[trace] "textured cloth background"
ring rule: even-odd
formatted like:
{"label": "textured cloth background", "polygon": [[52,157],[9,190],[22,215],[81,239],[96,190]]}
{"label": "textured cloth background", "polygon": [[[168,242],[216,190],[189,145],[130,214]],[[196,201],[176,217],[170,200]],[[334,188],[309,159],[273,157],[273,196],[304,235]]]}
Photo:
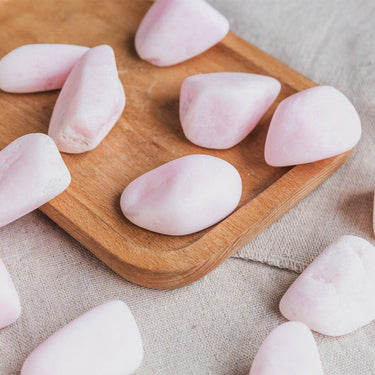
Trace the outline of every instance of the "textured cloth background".
{"label": "textured cloth background", "polygon": [[[18,374],[27,355],[51,334],[79,315],[99,304],[115,298],[124,300],[131,308],[141,329],[145,348],[145,359],[137,375],[199,375],[203,374],[228,375],[247,375],[253,358],[262,341],[270,331],[284,320],[278,310],[278,301],[300,271],[318,255],[325,246],[342,234],[357,234],[373,242],[372,211],[375,171],[375,133],[375,2],[371,0],[210,0],[230,19],[233,31],[320,84],[330,84],[340,89],[352,100],[359,112],[363,123],[363,137],[353,155],[343,168],[306,199],[239,252],[236,259],[230,259],[212,273],[193,285],[175,291],[155,291],[133,285],[119,277],[38,211],[0,229],[0,257],[8,267],[22,299],[23,314],[15,324],[0,331],[0,375]],[[326,375],[375,374],[375,324],[373,323],[349,335],[339,338],[329,338],[316,334]]]}

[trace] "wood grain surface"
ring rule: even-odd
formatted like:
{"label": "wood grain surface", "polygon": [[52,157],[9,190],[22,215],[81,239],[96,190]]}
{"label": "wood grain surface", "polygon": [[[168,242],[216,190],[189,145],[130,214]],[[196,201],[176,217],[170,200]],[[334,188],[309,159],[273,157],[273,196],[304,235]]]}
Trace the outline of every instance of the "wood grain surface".
{"label": "wood grain surface", "polygon": [[[351,152],[318,162],[290,168],[274,168],[266,165],[263,154],[267,128],[276,105],[287,96],[316,84],[232,33],[222,42],[202,55],[174,67],[158,68],[138,59],[134,49],[134,35],[143,16],[152,3],[148,0],[67,0],[63,1],[41,0],[34,2],[27,0],[0,1],[0,57],[20,45],[35,43],[63,43],[83,45],[91,47],[102,44],[110,44],[115,52],[120,76],[127,95],[127,104],[122,117],[99,147],[93,151],[79,155],[62,155],[72,175],[72,182],[67,191],[40,209],[54,221],[110,267],[129,281],[148,287],[166,289],[184,286],[204,276],[279,218],[323,182],[345,162]],[[222,158],[233,164],[240,172],[243,182],[243,194],[238,209],[221,223],[193,235],[174,237],[156,234],[137,227],[125,219],[121,212],[119,202],[122,191],[132,180],[151,169],[176,158],[195,153],[208,154]],[[273,76],[282,83],[282,89],[278,99],[253,132],[237,146],[225,151],[203,149],[192,144],[185,139],[179,122],[178,109],[179,92],[182,81],[189,75],[221,71],[248,72]],[[17,95],[0,92],[0,149],[22,135],[32,132],[47,132],[49,120],[59,92]]]}

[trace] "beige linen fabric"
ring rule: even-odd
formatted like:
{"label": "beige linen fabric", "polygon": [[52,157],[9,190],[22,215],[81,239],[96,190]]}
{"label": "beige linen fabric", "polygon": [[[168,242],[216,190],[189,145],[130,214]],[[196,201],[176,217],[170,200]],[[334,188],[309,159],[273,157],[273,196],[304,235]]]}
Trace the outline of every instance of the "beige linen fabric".
{"label": "beige linen fabric", "polygon": [[[175,291],[155,291],[130,284],[115,274],[42,214],[36,211],[0,230],[0,257],[8,267],[21,297],[23,310],[22,316],[15,324],[0,331],[0,375],[18,375],[25,357],[52,333],[82,313],[111,299],[118,298],[129,304],[139,324],[145,345],[145,359],[137,374],[142,375],[247,375],[253,358],[262,341],[271,330],[284,321],[278,310],[278,303],[282,295],[303,268],[317,256],[325,246],[342,234],[358,234],[374,243],[372,229],[372,199],[375,175],[374,125],[375,121],[375,32],[374,28],[375,4],[374,0],[261,0],[210,0],[213,4],[229,17],[233,30],[251,42],[317,82],[336,86],[352,99],[362,118],[364,134],[352,157],[342,169],[300,204],[236,254],[239,259],[230,259],[212,273],[193,285]],[[375,322],[349,335],[339,338],[330,338],[316,335],[326,375],[375,374]]]}
{"label": "beige linen fabric", "polygon": [[[0,375],[18,375],[24,359],[36,346],[58,329],[76,317],[97,305],[115,298],[125,301],[131,308],[140,327],[145,347],[145,360],[136,375],[247,375],[252,361],[261,343],[270,331],[284,321],[278,311],[278,301],[298,274],[253,262],[231,259],[203,279],[187,287],[172,291],[156,291],[132,285],[115,274],[39,212],[27,216],[1,230],[1,243],[7,244],[7,255],[2,249],[1,257],[8,266],[19,291],[22,302],[23,312],[21,318],[13,325],[0,331]],[[375,347],[374,323],[352,334],[338,339],[316,335],[326,374],[372,374],[374,369]]]}

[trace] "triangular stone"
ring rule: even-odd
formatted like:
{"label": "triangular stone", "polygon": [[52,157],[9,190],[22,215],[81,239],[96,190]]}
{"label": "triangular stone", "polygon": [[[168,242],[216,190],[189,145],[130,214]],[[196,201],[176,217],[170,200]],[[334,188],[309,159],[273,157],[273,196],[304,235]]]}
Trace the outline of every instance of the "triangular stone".
{"label": "triangular stone", "polygon": [[218,149],[224,149],[232,147],[241,141],[251,132],[279,94],[281,86],[278,81],[270,77],[260,75],[244,73],[211,73],[191,76],[184,80],[181,90],[180,101],[180,120],[186,137],[192,142],[203,147]]}
{"label": "triangular stone", "polygon": [[5,327],[15,322],[19,317],[21,312],[21,308],[19,298],[16,290],[9,274],[4,264],[0,259],[0,329]]}
{"label": "triangular stone", "polygon": [[316,260],[311,263],[286,292],[280,303],[280,311],[289,320],[297,320],[303,322],[311,329],[322,334],[330,336],[338,336],[347,334],[369,323],[375,319],[375,247],[362,238],[354,236],[343,236],[327,248]]}
{"label": "triangular stone", "polygon": [[70,153],[82,153],[96,148],[112,128],[122,114],[125,104],[125,93],[118,75],[114,53],[110,46],[102,45],[91,49],[80,59],[73,69],[62,89],[55,106],[50,123],[48,133],[55,141],[60,151]]}
{"label": "triangular stone", "polygon": [[54,142],[49,136],[39,133],[34,133],[20,137],[3,149],[0,153],[0,226],[1,227],[21,217],[46,203],[61,193],[69,186],[71,179],[70,174],[62,159],[60,154]]}
{"label": "triangular stone", "polygon": [[318,349],[311,331],[304,324],[297,322],[288,322],[279,326],[268,335],[262,344],[253,362],[249,375],[323,375],[322,365],[320,359]]}
{"label": "triangular stone", "polygon": [[140,25],[136,34],[135,43],[136,50],[141,58],[155,65],[162,66],[170,66],[181,62],[200,54],[216,44],[225,37],[229,30],[229,24],[227,19],[209,4],[204,0],[157,0],[151,7],[145,16]]}
{"label": "triangular stone", "polygon": [[96,375],[130,375],[138,368],[143,358],[143,348],[140,333],[132,313],[125,303],[118,301],[111,301],[92,310],[79,317],[50,337],[34,350],[26,360],[21,371],[21,375],[81,375],[85,374]]}
{"label": "triangular stone", "polygon": [[351,103],[343,94],[333,87],[325,86],[319,86],[295,94],[287,98],[280,103],[275,112],[270,125],[265,147],[265,159],[268,164],[274,166],[287,166],[312,162],[331,157],[345,152],[353,148],[359,140],[361,135],[361,125],[359,116]]}
{"label": "triangular stone", "polygon": [[74,66],[77,62],[88,49],[88,48],[80,46],[59,44],[33,44],[19,47],[9,53],[0,60],[0,89],[12,93],[29,93],[53,90],[62,88],[63,85]]}

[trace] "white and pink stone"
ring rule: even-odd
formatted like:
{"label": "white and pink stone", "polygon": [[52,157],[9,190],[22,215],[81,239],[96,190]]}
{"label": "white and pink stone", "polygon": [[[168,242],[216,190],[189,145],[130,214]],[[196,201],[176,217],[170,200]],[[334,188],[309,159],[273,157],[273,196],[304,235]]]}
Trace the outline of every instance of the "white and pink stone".
{"label": "white and pink stone", "polygon": [[61,193],[69,186],[71,179],[70,174],[54,142],[49,136],[39,133],[33,133],[21,137],[12,142],[0,152],[0,227],[4,226],[13,221],[23,216],[51,200]]}
{"label": "white and pink stone", "polygon": [[287,98],[280,103],[275,112],[270,125],[265,146],[265,160],[270,165],[280,167],[313,162],[334,156],[345,152],[353,148],[359,140],[361,135],[361,123],[357,112],[351,102],[338,90],[329,86],[318,86],[295,94]]}
{"label": "white and pink stone", "polygon": [[331,245],[312,263],[305,270],[296,280],[281,299],[280,306],[280,311],[287,319],[300,321],[304,323],[311,329],[322,334],[330,336],[341,336],[352,332],[375,319],[375,247],[362,238],[354,236],[343,236]]}
{"label": "white and pink stone", "polygon": [[95,308],[74,320],[66,326],[51,336],[32,352],[23,365],[20,375],[81,375],[85,374],[96,375],[130,375],[139,367],[143,358],[143,347],[140,333],[135,320],[128,306],[121,301],[112,301]]}
{"label": "white and pink stone", "polygon": [[9,273],[4,263],[0,259],[0,329],[5,327],[15,322],[19,317],[21,313],[21,307],[18,295]]}
{"label": "white and pink stone", "polygon": [[182,62],[202,53],[216,44],[224,38],[229,30],[229,23],[226,18],[208,3],[204,0],[157,0],[151,7],[143,19],[137,31],[135,39],[135,45],[138,55],[143,59],[157,66],[169,66]]}
{"label": "white and pink stone", "polygon": [[289,322],[281,325],[274,329],[266,338],[262,344],[253,362],[249,375],[323,375],[323,371],[318,349],[311,331],[303,324],[299,322]]}
{"label": "white and pink stone", "polygon": [[277,80],[266,76],[244,73],[211,73],[191,76],[185,79],[181,88],[180,101],[180,119],[185,136],[193,143],[199,146],[216,149],[226,149],[234,146],[241,141],[251,132],[279,94],[281,86]]}
{"label": "white and pink stone", "polygon": [[63,87],[55,105],[49,127],[48,133],[55,141],[60,151],[68,153],[82,153],[96,148],[109,132],[121,116],[125,106],[125,95],[123,87],[118,75],[114,53],[111,47],[106,45],[102,45],[90,49],[76,64]]}
{"label": "white and pink stone", "polygon": [[63,85],[74,66],[77,62],[88,49],[87,47],[73,45],[57,44],[34,44],[22,46],[10,52],[0,60],[0,89],[7,92],[14,93],[29,93],[46,91],[60,89]]}
{"label": "white and pink stone", "polygon": [[229,163],[216,157],[204,155],[189,155],[167,163],[139,177],[128,185],[121,196],[121,208],[125,216],[133,223],[148,230],[167,235],[186,235],[202,230],[220,221],[230,214],[238,205],[242,191],[242,182],[238,171]]}

